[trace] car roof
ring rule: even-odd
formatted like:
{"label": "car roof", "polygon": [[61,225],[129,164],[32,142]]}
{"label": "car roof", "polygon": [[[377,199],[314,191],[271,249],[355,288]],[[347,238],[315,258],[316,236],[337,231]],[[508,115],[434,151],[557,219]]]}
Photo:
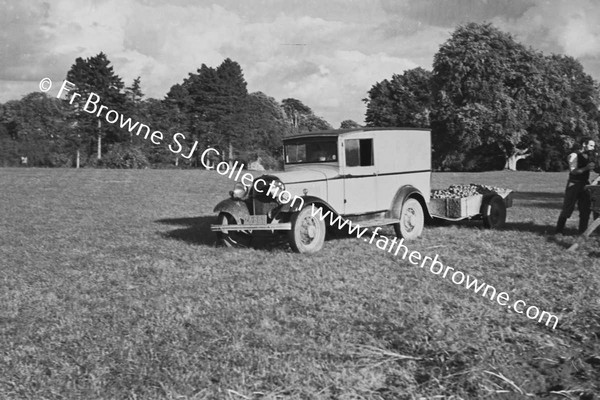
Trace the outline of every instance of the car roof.
{"label": "car roof", "polygon": [[355,132],[381,131],[400,130],[415,130],[430,131],[430,129],[426,128],[393,127],[368,127],[363,128],[339,129],[330,130],[326,130],[307,132],[303,132],[295,135],[287,136],[283,138],[284,141],[303,138],[318,137],[336,137],[346,133]]}

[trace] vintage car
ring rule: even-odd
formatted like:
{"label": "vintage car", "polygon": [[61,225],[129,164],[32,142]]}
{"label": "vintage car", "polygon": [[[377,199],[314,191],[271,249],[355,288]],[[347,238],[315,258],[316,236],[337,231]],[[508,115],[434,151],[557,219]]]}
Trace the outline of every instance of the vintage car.
{"label": "vintage car", "polygon": [[211,230],[216,231],[219,241],[228,246],[248,246],[257,231],[269,231],[275,234],[287,234],[290,246],[295,251],[303,253],[317,252],[322,248],[327,230],[335,227],[330,226],[333,216],[322,219],[314,214],[315,208],[321,207],[323,215],[328,212],[363,228],[393,225],[396,235],[408,240],[419,236],[429,215],[427,205],[430,199],[431,159],[431,139],[429,129],[397,128],[362,128],[349,130],[336,130],[305,133],[284,139],[284,172],[258,176],[249,187],[237,182],[229,198],[219,203],[214,210],[218,215],[218,223],[211,226]]}

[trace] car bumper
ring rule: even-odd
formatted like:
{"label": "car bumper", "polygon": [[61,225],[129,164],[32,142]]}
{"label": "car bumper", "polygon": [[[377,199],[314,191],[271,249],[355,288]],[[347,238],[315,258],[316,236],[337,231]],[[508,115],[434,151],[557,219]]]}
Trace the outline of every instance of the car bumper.
{"label": "car bumper", "polygon": [[287,230],[292,230],[291,222],[286,223],[266,224],[250,224],[228,225],[216,225],[214,224],[210,226],[212,232],[213,231],[227,232],[230,231],[252,231],[257,230],[264,231]]}

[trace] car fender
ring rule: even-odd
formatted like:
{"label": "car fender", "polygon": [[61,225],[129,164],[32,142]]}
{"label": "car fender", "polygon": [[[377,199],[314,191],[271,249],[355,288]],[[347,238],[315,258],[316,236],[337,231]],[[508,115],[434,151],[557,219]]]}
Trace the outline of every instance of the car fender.
{"label": "car fender", "polygon": [[328,210],[333,213],[337,215],[337,213],[333,207],[321,198],[314,196],[309,196],[308,195],[296,197],[302,199],[302,202],[294,201],[285,204],[281,206],[280,212],[298,212],[304,207],[308,205],[314,204],[318,204],[326,211]]}
{"label": "car fender", "polygon": [[430,214],[428,209],[427,204],[423,195],[418,189],[411,185],[405,185],[398,189],[391,204],[390,211],[390,218],[400,218],[401,214],[402,206],[406,199],[410,198],[414,198],[420,203],[422,207],[427,220],[430,221],[432,218]]}
{"label": "car fender", "polygon": [[235,219],[238,224],[241,223],[240,219],[250,216],[250,213],[247,204],[242,200],[234,199],[226,199],[218,203],[215,207],[213,211],[218,213],[225,212],[231,214]]}

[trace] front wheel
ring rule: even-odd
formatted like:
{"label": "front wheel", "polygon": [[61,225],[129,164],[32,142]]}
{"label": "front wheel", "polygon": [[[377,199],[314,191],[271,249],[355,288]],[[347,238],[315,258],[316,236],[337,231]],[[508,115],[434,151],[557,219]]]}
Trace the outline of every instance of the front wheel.
{"label": "front wheel", "polygon": [[292,229],[288,232],[288,237],[291,248],[296,252],[303,253],[317,253],[323,246],[326,234],[325,222],[317,217],[312,215],[312,207],[307,206],[300,211],[292,215],[291,220]]}
{"label": "front wheel", "polygon": [[421,235],[422,231],[423,231],[425,218],[423,209],[419,201],[413,198],[409,198],[403,203],[400,218],[400,223],[394,224],[394,229],[397,237],[411,240],[416,238]]}
{"label": "front wheel", "polygon": [[[217,237],[218,243],[223,245],[227,247],[242,248],[249,247],[252,239],[251,235],[246,231],[221,231],[217,233]],[[217,222],[220,225],[235,225],[236,223],[235,218],[231,214],[222,212],[218,215]]]}

